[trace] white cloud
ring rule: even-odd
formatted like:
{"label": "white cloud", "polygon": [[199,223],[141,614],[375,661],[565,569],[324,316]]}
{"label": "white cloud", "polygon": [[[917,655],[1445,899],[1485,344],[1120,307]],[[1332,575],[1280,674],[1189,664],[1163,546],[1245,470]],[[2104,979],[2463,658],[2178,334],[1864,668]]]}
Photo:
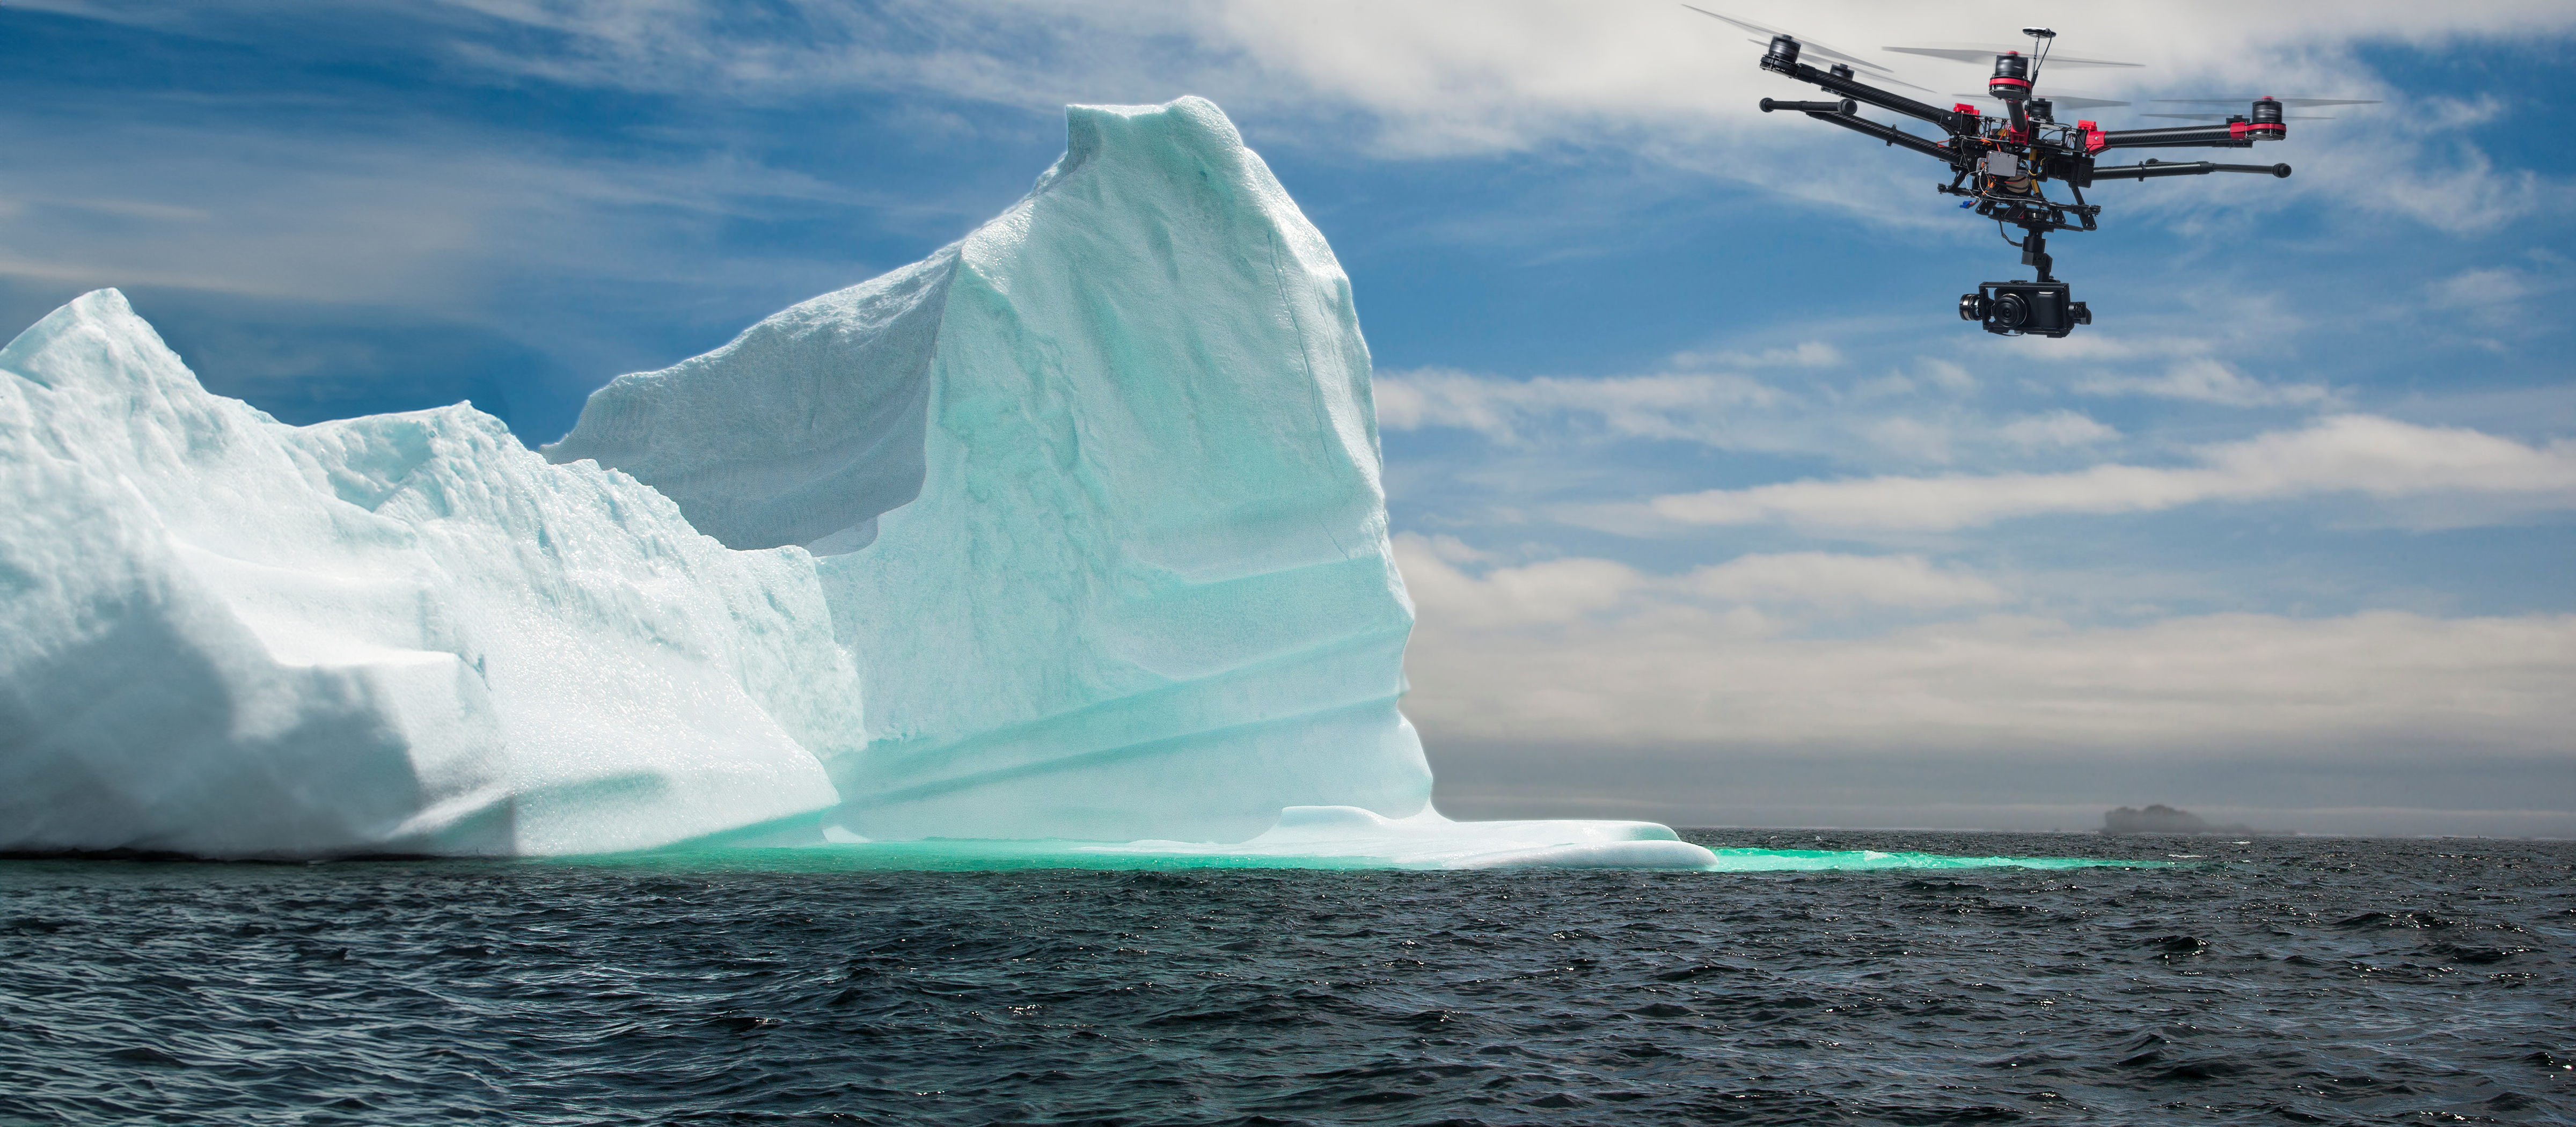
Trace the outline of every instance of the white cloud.
{"label": "white cloud", "polygon": [[1837,366],[1844,362],[1844,355],[1832,345],[1819,341],[1805,341],[1793,347],[1768,349],[1757,353],[1738,351],[1722,351],[1706,352],[1686,351],[1674,354],[1670,361],[1673,367],[1683,369],[1781,367],[1821,368]]}
{"label": "white cloud", "polygon": [[2087,446],[2118,438],[2118,431],[2083,414],[2069,410],[2058,410],[2039,415],[2025,416],[2010,421],[1997,428],[1996,434],[2002,441],[2026,450],[2061,449]]}
{"label": "white cloud", "polygon": [[[1925,166],[1887,160],[1822,178],[1805,153],[1853,150],[1839,132],[1755,112],[1755,100],[1805,89],[1759,70],[1744,35],[1661,0],[1575,5],[1552,0],[1218,0],[1176,5],[1154,0],[897,0],[862,6],[831,0],[779,0],[752,13],[720,0],[455,0],[413,7],[399,24],[357,3],[302,5],[445,54],[461,76],[547,81],[767,104],[857,90],[949,98],[1048,112],[1067,102],[1157,102],[1192,92],[1267,121],[1269,136],[1405,159],[1614,147],[1663,166],[1764,187],[1802,205],[1851,209],[1887,226],[1931,229],[1949,221],[1918,206]],[[2563,35],[2576,21],[2564,2],[2525,0],[2446,6],[2377,1],[2339,5],[2330,21],[2299,7],[2183,0],[2154,6],[2093,8],[2060,20],[2069,38],[2148,64],[2141,72],[2086,72],[2104,95],[2144,99],[2183,90],[2294,88],[2310,96],[2398,98],[2351,54],[2357,45]],[[2461,130],[2505,111],[2501,100],[2420,98],[2295,131],[2300,176],[2257,193],[2213,187],[2139,195],[2135,206],[2193,228],[2226,211],[2257,215],[2328,199],[2454,232],[2484,231],[2568,201],[2568,184],[2527,170],[2499,169]],[[1856,46],[1955,37],[1963,22],[2008,29],[2025,15],[2004,5],[1971,10],[1866,0],[1797,10],[1793,30]],[[32,0],[37,7],[197,34],[243,35],[242,27],[165,0]],[[1975,67],[1870,52],[1914,82],[1948,91],[1974,87]],[[276,21],[299,16],[273,2],[235,6]],[[2228,27],[2226,50],[2212,50],[2202,28]]]}
{"label": "white cloud", "polygon": [[2478,308],[2517,302],[2532,289],[2520,271],[2509,268],[2476,268],[2428,284],[2429,295],[2438,307],[2447,309]]}
{"label": "white cloud", "polygon": [[1844,614],[1866,607],[1924,610],[2002,604],[2010,599],[2002,588],[1982,577],[1936,566],[1916,555],[1862,556],[1817,552],[1750,555],[1672,575],[1653,575],[1617,561],[1591,558],[1556,559],[1472,574],[1462,568],[1494,558],[1449,538],[1405,533],[1395,537],[1396,555],[1417,606],[1435,606],[1455,621],[1486,629],[1542,624],[1569,624],[1597,617],[1662,612],[1678,606],[1724,616],[1733,633],[1763,633],[1782,625],[1772,615],[1793,610]]}
{"label": "white cloud", "polygon": [[1786,398],[1783,393],[1747,376],[1710,374],[1677,374],[1598,379],[1538,378],[1518,381],[1481,377],[1452,369],[1428,368],[1377,373],[1375,384],[1379,423],[1386,430],[1450,427],[1474,430],[1503,442],[1520,442],[1532,425],[1570,415],[1590,417],[1612,434],[1639,438],[1708,441],[1722,432],[1727,408],[1776,405]]}
{"label": "white cloud", "polygon": [[1463,565],[1493,562],[1497,557],[1492,553],[1474,548],[1455,536],[1444,534],[1438,534],[1427,537],[1413,536],[1407,545],[1417,550],[1428,550],[1433,556],[1446,563]]}
{"label": "white cloud", "polygon": [[1865,556],[1817,552],[1746,555],[1719,565],[1698,568],[1682,578],[1678,586],[1697,595],[1741,603],[1800,604],[1839,611],[1863,605],[1923,609],[1997,604],[2008,601],[2009,595],[1995,584],[1974,575],[1938,568],[1915,555]]}
{"label": "white cloud", "polygon": [[1743,374],[1677,373],[1592,379],[1546,377],[1517,380],[1438,367],[1381,371],[1375,376],[1379,426],[1390,433],[1439,427],[1472,430],[1505,445],[1527,447],[1558,439],[1618,438],[1692,442],[1721,449],[1818,455],[1859,465],[1946,464],[1964,453],[2018,455],[2077,447],[2116,437],[2117,432],[2077,412],[2063,410],[1996,422],[1957,401],[1976,385],[1956,363],[1926,359],[1911,366],[1920,379],[1900,371],[1853,380],[1841,390],[1820,379],[1795,393]]}
{"label": "white cloud", "polygon": [[1954,362],[1935,358],[1926,358],[1921,361],[1920,368],[1924,380],[1954,394],[1964,395],[1977,391],[1978,381],[1966,368]]}
{"label": "white cloud", "polygon": [[[1161,101],[1180,93],[1202,93],[1237,111],[1308,120],[1316,142],[1407,158],[1506,153],[1614,143],[1674,166],[1765,186],[1806,202],[1856,209],[1892,226],[1927,226],[1939,221],[1912,205],[1922,170],[1821,178],[1779,153],[1851,143],[1835,132],[1755,113],[1754,100],[1803,90],[1755,67],[1746,35],[1659,0],[1572,5],[1550,0],[1417,0],[1399,5],[1351,0],[1218,0],[1184,5],[1112,0],[903,0],[872,6],[785,0],[759,19],[714,0],[453,0],[439,17],[457,24],[452,52],[471,66],[574,83],[761,99],[853,88],[942,95],[1047,111],[1066,101]],[[2090,9],[2058,21],[2069,38],[2148,64],[2143,72],[2086,72],[2110,97],[2169,96],[2169,91],[2295,87],[2308,96],[2391,97],[2350,54],[2355,44],[2562,35],[2576,18],[2552,0],[2433,6],[2383,1],[2339,5],[2331,21],[2300,8],[2185,0],[2150,7]],[[2298,127],[2300,177],[2231,206],[2276,209],[2324,194],[2449,231],[2486,230],[2564,199],[2565,185],[2494,164],[2460,136],[2461,124],[2500,113],[2500,102],[2410,99],[2404,112],[2357,112],[2327,128]],[[2021,11],[1857,2],[1795,11],[1792,30],[1855,46],[1955,37],[1962,22],[2016,28]],[[1873,53],[1913,82],[1950,90],[1972,88],[1974,67]],[[2146,207],[2188,217],[2211,207],[2200,193],[2149,195]],[[2228,27],[2227,50],[2212,51],[2202,28]]]}
{"label": "white cloud", "polygon": [[1951,430],[1942,423],[1915,417],[1898,415],[1883,418],[1863,424],[1862,433],[1878,449],[1920,462],[1945,463],[1951,460]]}
{"label": "white cloud", "polygon": [[1904,557],[1750,557],[1658,586],[1609,561],[1568,561],[1543,573],[1512,569],[1474,578],[1414,546],[1398,551],[1420,617],[1408,657],[1408,711],[1427,732],[1452,740],[1612,748],[1695,745],[1798,747],[1896,755],[1931,749],[2048,749],[2092,753],[2199,752],[2218,740],[2335,753],[2348,741],[2411,738],[2559,757],[2575,753],[2565,686],[2576,682],[2576,615],[2449,619],[2389,611],[2311,620],[2252,614],[2199,615],[2132,627],[2075,628],[2053,620],[1996,614],[1854,638],[1801,638],[1780,630],[1777,620],[1699,601],[1704,594],[1811,597],[1837,588],[1900,604],[1917,581],[1921,605],[1978,605],[2001,592]]}
{"label": "white cloud", "polygon": [[1944,530],[1982,526],[2006,518],[2049,513],[2113,513],[2155,511],[2212,499],[2240,501],[2352,492],[2387,498],[2453,493],[2499,494],[2550,507],[2576,506],[2576,444],[2562,439],[2539,447],[2463,428],[2425,427],[2373,416],[2345,415],[2324,419],[2302,430],[2275,432],[2200,449],[2198,466],[2171,468],[2105,464],[2073,472],[1814,480],[1656,497],[1648,506],[1661,519],[1684,524],[1741,524],[1780,521],[1816,526],[1862,529]]}
{"label": "white cloud", "polygon": [[701,234],[725,223],[814,210],[866,208],[882,200],[805,175],[720,155],[662,164],[573,159],[537,150],[496,131],[419,121],[376,123],[365,129],[318,128],[307,136],[227,122],[200,128],[161,122],[88,122],[40,118],[19,124],[8,138],[60,155],[41,167],[0,171],[0,192],[17,214],[0,216],[0,275],[99,286],[165,285],[263,298],[421,306],[473,305],[489,295],[495,274],[657,281],[684,276],[703,288],[764,287],[789,270],[822,280],[856,282],[853,266],[770,257],[728,278],[733,263],[708,262]]}
{"label": "white cloud", "polygon": [[2426,284],[2425,290],[2430,307],[2445,312],[2444,320],[2461,320],[2490,329],[2555,327],[2556,321],[2531,316],[2527,299],[2565,288],[2563,271],[2555,277],[2519,268],[2473,268]]}
{"label": "white cloud", "polygon": [[2071,388],[2080,393],[2104,396],[2137,395],[2237,406],[2311,405],[2329,401],[2333,394],[2321,384],[2269,384],[2244,377],[2220,361],[2203,357],[2174,363],[2160,376],[2147,377],[2107,373],[2092,373],[2074,381]]}

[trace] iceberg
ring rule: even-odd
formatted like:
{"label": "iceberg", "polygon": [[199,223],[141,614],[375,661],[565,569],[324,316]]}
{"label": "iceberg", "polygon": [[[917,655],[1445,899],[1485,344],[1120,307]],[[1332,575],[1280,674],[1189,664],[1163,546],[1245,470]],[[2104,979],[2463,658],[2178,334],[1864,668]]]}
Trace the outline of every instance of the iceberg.
{"label": "iceberg", "polygon": [[1213,103],[1188,97],[1164,107],[1072,107],[1067,152],[1018,205],[925,262],[782,312],[715,353],[601,388],[548,458],[615,466],[670,495],[696,525],[738,549],[796,543],[822,555],[816,570],[867,688],[868,753],[832,763],[846,829],[871,838],[919,837],[1244,840],[1269,828],[1285,806],[1351,806],[1408,818],[1428,803],[1431,779],[1417,736],[1397,708],[1411,609],[1389,551],[1367,355],[1345,277],[1324,240]]}
{"label": "iceberg", "polygon": [[919,263],[780,312],[710,354],[608,383],[542,456],[470,406],[293,427],[208,392],[114,290],[81,297],[0,350],[0,487],[21,506],[0,536],[0,851],[140,849],[218,856],[597,854],[663,848],[802,847],[821,857],[932,839],[1025,843],[1053,858],[1196,856],[1262,864],[1711,866],[1713,855],[1656,825],[1626,822],[1451,823],[1436,813],[1420,739],[1399,708],[1412,608],[1390,554],[1366,345],[1333,252],[1215,105],[1190,97],[1157,107],[1070,107],[1067,152],[1015,207]]}

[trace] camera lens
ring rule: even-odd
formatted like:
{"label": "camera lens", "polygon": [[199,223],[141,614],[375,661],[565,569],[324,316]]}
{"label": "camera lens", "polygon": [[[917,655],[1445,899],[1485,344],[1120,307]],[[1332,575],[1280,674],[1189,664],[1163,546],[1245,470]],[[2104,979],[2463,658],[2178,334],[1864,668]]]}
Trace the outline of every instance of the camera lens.
{"label": "camera lens", "polygon": [[2016,293],[2006,293],[1993,300],[1991,319],[1997,325],[2006,329],[2019,329],[2029,320],[2030,309],[2023,295]]}
{"label": "camera lens", "polygon": [[1981,294],[1971,293],[1960,296],[1958,309],[1961,319],[1965,321],[1980,321],[1985,317],[1987,301]]}

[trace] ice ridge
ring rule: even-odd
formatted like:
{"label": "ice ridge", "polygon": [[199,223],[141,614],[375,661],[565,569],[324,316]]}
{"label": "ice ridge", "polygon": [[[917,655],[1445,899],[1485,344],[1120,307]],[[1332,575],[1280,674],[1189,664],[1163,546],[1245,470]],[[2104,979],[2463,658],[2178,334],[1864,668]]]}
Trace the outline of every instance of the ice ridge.
{"label": "ice ridge", "polygon": [[854,669],[831,637],[819,587],[801,554],[731,552],[691,530],[668,499],[619,472],[549,465],[517,444],[498,420],[463,406],[290,428],[237,401],[210,395],[118,292],[108,289],[74,300],[0,350],[0,491],[12,505],[0,552],[0,851],[141,849],[213,856],[306,856],[350,853],[561,854],[644,848],[830,806],[837,798],[814,751],[838,748],[860,724]]}
{"label": "ice ridge", "polygon": [[[695,523],[737,546],[799,542],[830,556],[817,567],[837,628],[867,681],[868,753],[832,764],[845,801],[837,823],[868,838],[927,837],[1242,840],[1267,830],[1285,806],[1355,806],[1400,819],[1424,810],[1432,781],[1415,733],[1396,708],[1411,611],[1388,546],[1367,355],[1346,278],[1325,241],[1213,103],[1187,97],[1164,106],[1070,108],[1067,152],[1018,205],[922,263],[777,314],[715,353],[603,387],[550,459],[597,458],[671,494]],[[829,495],[832,506],[748,504],[735,491],[750,480],[782,496]]]}

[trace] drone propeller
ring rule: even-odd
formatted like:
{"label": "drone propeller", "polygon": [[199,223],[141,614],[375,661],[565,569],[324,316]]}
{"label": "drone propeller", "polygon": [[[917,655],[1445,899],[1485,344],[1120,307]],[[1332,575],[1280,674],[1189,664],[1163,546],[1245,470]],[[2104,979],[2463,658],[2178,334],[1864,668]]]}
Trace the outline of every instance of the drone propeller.
{"label": "drone propeller", "polygon": [[[2158,114],[2150,113],[2137,115],[2142,117],[2189,120],[2218,121],[2227,120],[2231,115],[2214,113],[2198,114]],[[2333,117],[2322,115],[2284,115],[2283,120],[2334,120]]]}
{"label": "drone propeller", "polygon": [[[1883,51],[1929,57],[1967,63],[1990,64],[1995,56],[2008,53],[2029,54],[2031,49],[2024,45],[2002,45],[1950,42],[1909,46],[1885,46]],[[2053,47],[2045,58],[2046,65],[2078,67],[2140,67],[2144,64],[2117,61],[2055,53]]]}
{"label": "drone propeller", "polygon": [[1684,3],[1683,7],[1764,37],[1753,42],[1767,44],[1769,37],[1785,35],[1797,40],[1805,53],[1823,56],[1884,75],[1892,73],[1885,67],[1832,48],[1815,40],[1749,21],[1724,15]]}
{"label": "drone propeller", "polygon": [[[2033,92],[2032,97],[2049,101],[2058,109],[2075,110],[2128,106],[2132,102],[2053,93]],[[1991,94],[1955,94],[1950,96],[1965,101],[1995,101]]]}
{"label": "drone propeller", "polygon": [[[2378,100],[2351,100],[2292,98],[2270,98],[2284,106],[2305,108],[2312,107],[2383,104]],[[2186,99],[2153,99],[2157,103],[2184,105],[2196,104],[2205,105],[2245,105],[2266,96],[2253,97]]]}

